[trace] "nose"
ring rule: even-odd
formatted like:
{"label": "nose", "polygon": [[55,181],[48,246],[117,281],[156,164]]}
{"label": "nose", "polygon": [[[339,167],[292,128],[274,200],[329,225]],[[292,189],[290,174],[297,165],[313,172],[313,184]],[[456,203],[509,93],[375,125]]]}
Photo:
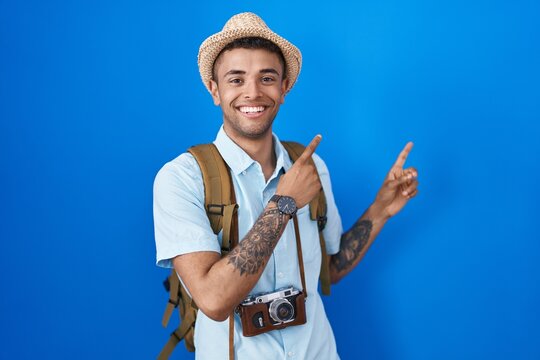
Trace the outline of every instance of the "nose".
{"label": "nose", "polygon": [[253,99],[257,98],[261,96],[261,87],[260,89],[261,84],[257,81],[253,80],[249,81],[246,81],[244,91],[244,98],[247,99]]}

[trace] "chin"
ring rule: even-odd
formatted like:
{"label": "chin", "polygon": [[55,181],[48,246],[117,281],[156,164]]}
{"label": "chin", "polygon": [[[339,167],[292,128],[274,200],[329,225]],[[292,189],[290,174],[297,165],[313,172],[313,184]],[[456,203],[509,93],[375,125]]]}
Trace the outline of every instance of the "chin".
{"label": "chin", "polygon": [[257,129],[253,130],[249,130],[240,132],[240,136],[241,134],[244,138],[245,137],[253,139],[257,139],[265,137],[269,133],[271,133],[271,128],[268,128],[260,130]]}
{"label": "chin", "polygon": [[272,122],[268,123],[262,124],[244,124],[244,126],[238,123],[234,124],[229,124],[228,128],[237,136],[252,139],[256,139],[263,138],[268,135],[272,133]]}

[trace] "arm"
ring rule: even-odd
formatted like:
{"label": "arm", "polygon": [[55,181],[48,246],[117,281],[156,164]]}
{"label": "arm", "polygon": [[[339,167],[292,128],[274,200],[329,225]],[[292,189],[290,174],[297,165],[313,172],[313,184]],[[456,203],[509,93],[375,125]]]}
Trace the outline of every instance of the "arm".
{"label": "arm", "polygon": [[389,218],[395,215],[405,206],[408,201],[418,193],[417,171],[413,168],[403,170],[403,166],[408,155],[412,147],[412,143],[408,143],[399,156],[396,162],[388,173],[382,186],[378,193],[374,202],[351,228],[351,229],[342,235],[339,252],[330,258],[330,274],[332,283],[336,283],[351,271],[361,260]]}
{"label": "arm", "polygon": [[[270,202],[250,230],[238,245],[226,256],[222,258],[217,252],[194,252],[175,257],[173,261],[174,268],[182,279],[200,309],[209,317],[217,321],[224,321],[239,303],[244,299],[253,288],[259,279],[271,255],[289,220],[289,216],[280,213],[275,203]],[[296,201],[298,207],[303,207],[317,194],[321,186],[314,165],[308,161],[320,141],[320,137],[316,137],[287,173],[280,178],[276,193],[293,197]]]}
{"label": "arm", "polygon": [[209,317],[218,321],[224,321],[231,312],[247,295],[254,286],[260,277],[272,252],[287,224],[289,216],[280,214],[275,205],[271,202],[264,210],[249,232],[235,248],[225,257],[221,258],[220,254],[213,252],[194,252],[175,257],[173,261],[174,267],[188,289],[199,308]]}

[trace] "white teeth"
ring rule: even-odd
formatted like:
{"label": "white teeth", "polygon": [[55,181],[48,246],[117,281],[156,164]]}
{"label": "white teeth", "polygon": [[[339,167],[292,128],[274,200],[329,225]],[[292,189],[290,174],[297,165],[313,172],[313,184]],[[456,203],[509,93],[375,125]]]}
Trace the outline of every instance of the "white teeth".
{"label": "white teeth", "polygon": [[247,106],[243,106],[239,108],[240,111],[246,113],[251,113],[260,112],[264,111],[265,107],[264,106],[252,107]]}

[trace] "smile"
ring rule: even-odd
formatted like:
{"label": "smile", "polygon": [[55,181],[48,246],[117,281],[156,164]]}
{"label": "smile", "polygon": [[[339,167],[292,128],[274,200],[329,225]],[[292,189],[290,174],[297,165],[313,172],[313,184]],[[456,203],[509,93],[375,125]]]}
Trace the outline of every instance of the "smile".
{"label": "smile", "polygon": [[242,106],[238,108],[242,113],[249,114],[254,114],[263,112],[265,109],[265,107],[263,106]]}

